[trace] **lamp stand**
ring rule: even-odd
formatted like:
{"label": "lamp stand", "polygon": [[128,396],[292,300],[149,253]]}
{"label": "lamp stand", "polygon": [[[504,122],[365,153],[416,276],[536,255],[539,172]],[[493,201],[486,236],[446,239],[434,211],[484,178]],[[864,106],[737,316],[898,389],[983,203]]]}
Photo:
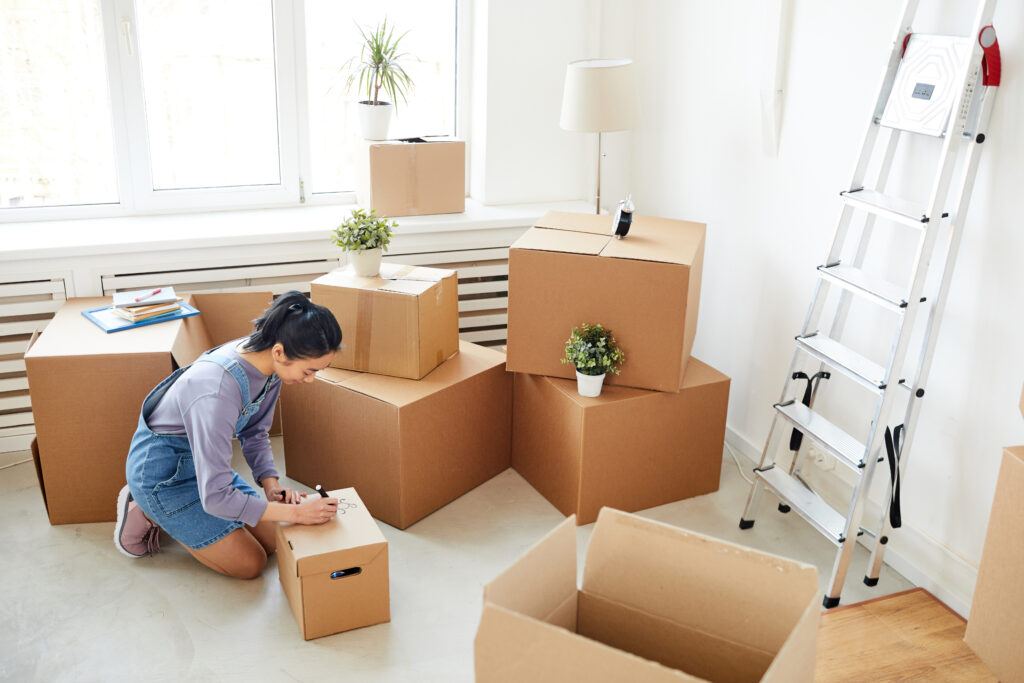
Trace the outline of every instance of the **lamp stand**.
{"label": "lamp stand", "polygon": [[600,214],[600,202],[601,180],[601,137],[602,133],[598,131],[597,160],[597,176],[596,199],[596,203],[595,214]]}

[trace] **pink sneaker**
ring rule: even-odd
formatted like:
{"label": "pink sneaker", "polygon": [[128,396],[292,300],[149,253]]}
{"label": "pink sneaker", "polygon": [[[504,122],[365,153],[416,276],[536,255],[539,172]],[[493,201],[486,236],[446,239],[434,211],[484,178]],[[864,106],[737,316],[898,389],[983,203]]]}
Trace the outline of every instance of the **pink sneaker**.
{"label": "pink sneaker", "polygon": [[115,524],[114,537],[115,544],[119,551],[129,557],[138,558],[160,552],[159,537],[159,527],[150,521],[132,498],[129,488],[126,484],[119,493],[117,504],[117,519]]}

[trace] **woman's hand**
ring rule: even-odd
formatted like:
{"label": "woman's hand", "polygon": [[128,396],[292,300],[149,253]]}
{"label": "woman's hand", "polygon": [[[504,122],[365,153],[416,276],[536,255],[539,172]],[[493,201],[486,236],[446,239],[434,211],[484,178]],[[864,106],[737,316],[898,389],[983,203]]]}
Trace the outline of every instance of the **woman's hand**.
{"label": "woman's hand", "polygon": [[327,497],[316,497],[305,501],[294,508],[295,518],[295,523],[306,525],[317,525],[325,523],[336,516],[338,507],[338,499]]}

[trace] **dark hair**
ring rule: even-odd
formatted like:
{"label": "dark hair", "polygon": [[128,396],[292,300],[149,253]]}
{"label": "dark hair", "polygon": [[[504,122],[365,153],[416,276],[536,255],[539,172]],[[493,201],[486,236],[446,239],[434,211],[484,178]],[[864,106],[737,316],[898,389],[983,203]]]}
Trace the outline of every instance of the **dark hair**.
{"label": "dark hair", "polygon": [[261,351],[271,348],[279,341],[283,346],[285,355],[290,359],[301,359],[318,358],[337,350],[341,344],[342,332],[334,316],[328,308],[310,302],[302,293],[293,290],[284,293],[276,299],[260,318],[254,320],[254,330],[243,347],[247,351]]}

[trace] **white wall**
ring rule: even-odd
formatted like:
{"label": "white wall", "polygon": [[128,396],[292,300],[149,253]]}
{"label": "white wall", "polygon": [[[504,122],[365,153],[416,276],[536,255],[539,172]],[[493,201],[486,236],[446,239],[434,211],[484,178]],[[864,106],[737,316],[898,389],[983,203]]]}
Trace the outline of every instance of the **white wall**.
{"label": "white wall", "polygon": [[[701,308],[694,354],[733,377],[728,420],[731,440],[748,454],[758,458],[772,414],[815,281],[814,270],[829,249],[840,208],[837,193],[849,180],[902,4],[887,0],[795,1],[793,7],[781,140],[777,159],[762,151],[759,92],[762,76],[762,4],[739,0],[704,2],[692,0],[604,0],[603,17],[619,30],[632,30],[633,54],[641,75],[643,123],[633,132],[631,185],[639,212],[705,221],[708,227]],[[1024,443],[1024,423],[1018,410],[1024,371],[1022,306],[1024,234],[1019,221],[1024,151],[1021,135],[1024,8],[1006,0],[999,5],[994,22],[1001,43],[1004,76],[981,165],[902,496],[904,527],[895,534],[886,560],[965,615],[969,606],[1003,446]],[[967,33],[976,3],[923,1],[916,30],[943,33]],[[601,50],[608,50],[613,33],[603,25]],[[866,567],[851,566],[849,575],[859,581]]]}

